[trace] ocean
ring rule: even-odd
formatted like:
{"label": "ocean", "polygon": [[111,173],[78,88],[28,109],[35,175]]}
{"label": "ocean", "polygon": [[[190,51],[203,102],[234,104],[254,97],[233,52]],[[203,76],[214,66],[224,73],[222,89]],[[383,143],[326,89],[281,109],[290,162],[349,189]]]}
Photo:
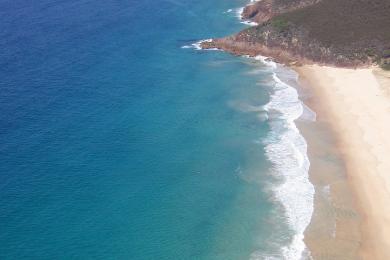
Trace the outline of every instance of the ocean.
{"label": "ocean", "polygon": [[239,10],[249,1],[239,0],[183,0],[105,1],[5,0],[0,3],[0,162],[0,259],[299,259],[307,253],[302,238],[312,214],[314,189],[308,179],[307,145],[295,125],[294,120],[313,120],[313,116],[298,99],[295,73],[264,58],[235,57],[220,51],[200,51],[195,44],[203,39],[226,36],[249,26],[239,21]]}

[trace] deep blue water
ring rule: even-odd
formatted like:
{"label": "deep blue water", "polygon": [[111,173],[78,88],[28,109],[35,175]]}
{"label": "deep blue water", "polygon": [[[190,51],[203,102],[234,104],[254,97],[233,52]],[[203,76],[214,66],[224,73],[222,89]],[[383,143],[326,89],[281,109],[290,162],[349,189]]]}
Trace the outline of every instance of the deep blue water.
{"label": "deep blue water", "polygon": [[243,103],[258,106],[269,102],[267,82],[271,74],[267,71],[252,73],[259,65],[249,59],[234,57],[224,53],[180,48],[201,39],[227,35],[245,27],[230,13],[224,11],[245,5],[245,0],[154,0],[74,1],[52,0],[33,1],[23,0],[1,0],[0,8],[0,259],[248,259],[254,251],[274,252],[273,244],[282,243],[283,239],[271,240],[282,229],[276,216],[278,209],[264,185],[270,165],[265,156],[264,146],[255,141],[265,139],[271,128],[252,113],[244,113],[241,108]]}

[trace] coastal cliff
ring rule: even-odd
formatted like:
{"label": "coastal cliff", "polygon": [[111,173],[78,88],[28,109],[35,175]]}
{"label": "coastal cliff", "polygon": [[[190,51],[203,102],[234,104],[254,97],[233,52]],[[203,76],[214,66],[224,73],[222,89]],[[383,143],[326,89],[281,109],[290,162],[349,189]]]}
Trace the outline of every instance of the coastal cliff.
{"label": "coastal cliff", "polygon": [[202,48],[218,48],[237,55],[260,55],[269,56],[282,63],[314,63],[347,67],[358,67],[378,64],[384,67],[389,67],[390,39],[390,5],[390,0],[268,0],[263,0],[247,6],[243,11],[242,18],[259,23],[259,25],[248,28],[234,35],[202,43]]}

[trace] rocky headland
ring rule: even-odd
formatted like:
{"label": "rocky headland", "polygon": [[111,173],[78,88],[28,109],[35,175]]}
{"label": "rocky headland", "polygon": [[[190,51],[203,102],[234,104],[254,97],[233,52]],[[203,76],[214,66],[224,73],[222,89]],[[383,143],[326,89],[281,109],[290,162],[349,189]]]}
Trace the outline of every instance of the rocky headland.
{"label": "rocky headland", "polygon": [[309,64],[313,63],[345,67],[363,67],[377,64],[385,68],[390,68],[390,0],[263,0],[251,4],[245,7],[242,14],[242,18],[259,24],[246,29],[234,35],[202,43],[202,48],[218,48],[237,55],[248,55],[253,56],[258,55],[269,56],[279,62],[287,64]]}

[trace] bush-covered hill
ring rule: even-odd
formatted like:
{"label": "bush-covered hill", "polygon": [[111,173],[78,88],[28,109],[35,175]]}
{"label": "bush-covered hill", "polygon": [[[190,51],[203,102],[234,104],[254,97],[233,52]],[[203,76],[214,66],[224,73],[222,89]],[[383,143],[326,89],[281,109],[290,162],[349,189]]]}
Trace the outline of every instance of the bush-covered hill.
{"label": "bush-covered hill", "polygon": [[206,45],[221,48],[239,54],[248,54],[253,55],[260,54],[273,56],[281,61],[301,60],[343,66],[358,66],[376,63],[380,64],[384,67],[390,67],[390,0],[264,0],[246,7],[242,16],[262,23],[257,26],[249,28],[233,36],[216,40]]}

